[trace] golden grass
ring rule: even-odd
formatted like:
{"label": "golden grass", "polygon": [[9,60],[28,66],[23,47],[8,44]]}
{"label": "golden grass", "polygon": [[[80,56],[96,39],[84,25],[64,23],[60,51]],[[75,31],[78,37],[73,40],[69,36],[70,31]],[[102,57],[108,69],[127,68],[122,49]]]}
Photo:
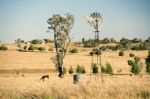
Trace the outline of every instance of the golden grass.
{"label": "golden grass", "polygon": [[[47,72],[47,70],[51,70],[55,69],[54,63],[52,62],[51,58],[55,56],[55,51],[49,52],[47,51],[42,53],[40,52],[22,52],[16,51],[17,47],[13,44],[8,44],[9,50],[7,51],[0,51],[0,70],[12,71],[13,70],[26,70],[26,72],[21,72],[17,73],[9,74],[9,72],[4,73],[0,73],[0,99],[150,99],[150,75],[145,74],[145,64],[142,73],[143,77],[137,76],[127,76],[129,75],[112,76],[104,75],[104,82],[102,85],[100,76],[96,76],[92,75],[90,79],[89,75],[91,60],[91,56],[89,56],[90,48],[83,48],[79,46],[71,45],[69,49],[75,47],[79,49],[79,53],[75,54],[68,53],[64,61],[64,66],[68,69],[71,65],[75,69],[78,64],[86,67],[87,73],[83,75],[80,75],[80,83],[75,85],[73,81],[72,75],[67,74],[64,79],[58,78],[57,73]],[[115,73],[120,69],[122,69],[122,73],[130,73],[130,68],[127,63],[127,60],[134,59],[129,57],[129,53],[134,53],[135,55],[140,57],[143,64],[145,63],[145,59],[147,55],[147,51],[125,51],[125,56],[122,57],[118,56],[118,52],[103,52],[102,57],[102,63],[104,66],[106,62],[112,63],[111,64]],[[45,74],[49,74],[50,78],[44,81],[40,81],[41,76]],[[44,46],[47,48],[52,47],[52,45],[36,45],[39,46]],[[96,57],[94,60],[96,61]],[[35,72],[38,71],[38,73]]]}
{"label": "golden grass", "polygon": [[0,98],[5,99],[9,98],[16,99],[16,98],[23,99],[33,98],[34,99],[44,99],[45,96],[50,95],[49,97],[52,97],[58,99],[143,99],[149,99],[150,97],[150,76],[145,75],[142,78],[138,76],[132,76],[134,77],[126,76],[105,76],[104,78],[104,82],[102,85],[100,76],[95,76],[93,75],[90,80],[90,76],[84,75],[80,75],[80,83],[78,84],[73,84],[72,76],[70,75],[64,76],[66,77],[62,79],[57,77],[58,76],[54,73],[55,74],[50,74],[50,78],[44,81],[40,81],[41,74],[36,75],[34,74],[31,75],[25,74],[25,77],[14,75],[15,76],[10,75],[4,76],[1,75],[0,80],[1,78],[0,87]]}

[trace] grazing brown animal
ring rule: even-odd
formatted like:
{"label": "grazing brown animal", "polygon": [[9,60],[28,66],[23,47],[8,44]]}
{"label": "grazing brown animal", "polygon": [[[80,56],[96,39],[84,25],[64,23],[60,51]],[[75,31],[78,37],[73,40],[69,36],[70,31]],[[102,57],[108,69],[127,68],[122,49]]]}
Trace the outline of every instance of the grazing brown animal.
{"label": "grazing brown animal", "polygon": [[46,78],[49,79],[49,75],[44,75],[39,79],[44,81]]}

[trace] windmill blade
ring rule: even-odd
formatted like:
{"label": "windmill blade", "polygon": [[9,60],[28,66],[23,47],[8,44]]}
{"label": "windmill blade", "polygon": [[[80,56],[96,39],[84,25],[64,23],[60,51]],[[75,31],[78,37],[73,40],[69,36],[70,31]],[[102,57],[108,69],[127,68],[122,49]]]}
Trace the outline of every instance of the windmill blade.
{"label": "windmill blade", "polygon": [[98,25],[99,29],[102,29],[103,25],[103,16],[99,13],[95,12],[91,14],[89,15],[91,16],[83,16],[83,19],[87,21],[90,25],[91,26],[95,28],[95,27],[96,22],[95,24],[96,20],[98,21]]}

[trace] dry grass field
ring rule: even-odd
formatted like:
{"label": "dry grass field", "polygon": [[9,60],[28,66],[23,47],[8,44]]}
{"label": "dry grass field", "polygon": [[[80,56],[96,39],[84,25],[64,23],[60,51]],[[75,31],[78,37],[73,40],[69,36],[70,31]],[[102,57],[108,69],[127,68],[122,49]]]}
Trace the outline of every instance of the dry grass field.
{"label": "dry grass field", "polygon": [[[80,52],[75,54],[68,53],[64,61],[64,65],[68,70],[71,65],[75,69],[79,65],[83,65],[86,69],[87,73],[80,76],[80,84],[73,84],[73,76],[67,73],[64,78],[60,78],[56,75],[59,74],[55,72],[55,66],[51,59],[51,58],[55,56],[55,51],[37,52],[23,52],[17,51],[17,48],[15,44],[6,44],[9,50],[5,51],[0,51],[0,99],[150,99],[150,75],[145,73],[145,59],[147,55],[147,51],[125,51],[125,55],[122,57],[118,56],[118,52],[103,52],[102,57],[102,65],[105,65],[107,61],[111,64],[115,74],[120,69],[123,71],[120,73],[125,73],[130,74],[130,66],[127,65],[127,60],[134,58],[129,57],[129,53],[133,53],[137,56],[140,57],[144,67],[140,75],[143,75],[141,76],[117,75],[112,76],[104,75],[104,83],[102,83],[100,75],[95,75],[89,76],[90,71],[91,57],[88,53],[90,52],[90,48],[85,48],[72,44],[69,49],[73,48],[77,48]],[[44,82],[40,80],[41,76],[47,74],[51,77],[45,80]],[[53,47],[53,44],[48,44],[46,45],[36,45],[39,46],[43,46],[47,48]]]}

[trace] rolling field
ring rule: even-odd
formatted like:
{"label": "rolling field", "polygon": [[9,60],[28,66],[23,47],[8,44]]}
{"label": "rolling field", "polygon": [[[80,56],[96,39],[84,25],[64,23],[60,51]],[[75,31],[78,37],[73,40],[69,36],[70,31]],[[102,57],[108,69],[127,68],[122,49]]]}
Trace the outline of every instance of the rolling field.
{"label": "rolling field", "polygon": [[[68,49],[74,48],[78,48],[79,53],[74,54],[68,53],[64,61],[64,65],[68,70],[71,65],[75,69],[79,65],[84,66],[87,72],[86,74],[80,75],[80,84],[73,84],[73,80],[72,75],[67,73],[64,78],[59,78],[57,72],[55,72],[55,66],[52,59],[55,55],[55,51],[37,52],[25,52],[17,51],[17,48],[15,44],[6,44],[9,50],[5,51],[0,51],[0,99],[150,99],[150,75],[145,73],[145,59],[147,56],[147,51],[125,51],[125,55],[122,57],[118,56],[118,52],[114,51],[107,52],[103,52],[102,57],[102,65],[105,65],[108,61],[112,66],[114,73],[121,69],[123,74],[130,74],[130,67],[127,63],[128,60],[134,58],[129,57],[129,53],[133,53],[137,56],[141,58],[141,63],[143,64],[143,68],[140,76],[118,75],[111,76],[107,75],[104,75],[104,83],[101,83],[101,78],[99,74],[90,76],[90,71],[91,57],[88,53],[92,50],[88,48],[84,48],[73,44]],[[40,80],[41,76],[47,74],[51,77],[45,80],[44,82]],[[48,44],[46,45],[36,45],[39,46],[43,46],[47,48],[53,47],[53,44]],[[94,60],[96,61],[96,56]]]}

